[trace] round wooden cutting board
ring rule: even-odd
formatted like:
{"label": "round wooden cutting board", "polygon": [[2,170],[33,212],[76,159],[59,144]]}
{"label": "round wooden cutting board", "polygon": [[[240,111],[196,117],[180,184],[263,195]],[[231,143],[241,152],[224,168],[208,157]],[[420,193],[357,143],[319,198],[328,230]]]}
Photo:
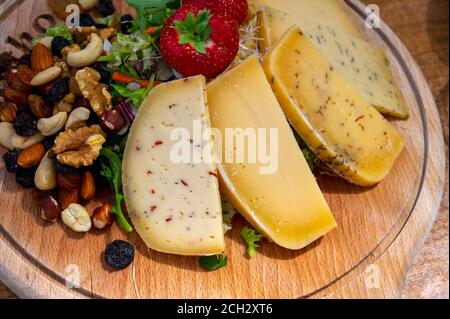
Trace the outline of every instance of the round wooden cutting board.
{"label": "round wooden cutting board", "polygon": [[[226,235],[228,266],[212,273],[199,268],[199,258],[168,255],[148,250],[135,232],[127,236],[115,226],[108,232],[93,231],[86,235],[76,234],[60,223],[52,224],[45,223],[40,219],[33,193],[15,185],[13,176],[0,163],[0,279],[20,297],[67,298],[215,298],[379,298],[396,297],[400,295],[405,273],[430,229],[440,203],[445,177],[445,158],[443,137],[438,114],[432,95],[421,72],[407,50],[387,25],[382,23],[381,28],[368,31],[370,37],[386,49],[411,111],[411,118],[407,121],[391,121],[406,137],[406,147],[387,179],[374,188],[361,188],[331,177],[319,177],[319,183],[336,218],[339,227],[314,244],[300,251],[289,251],[264,240],[256,259],[248,260],[245,256],[245,247],[239,234],[245,222],[239,217],[235,219],[233,231]],[[29,33],[34,34],[52,20],[46,1],[18,0],[0,0],[0,51],[10,49],[18,54],[20,45],[28,46]],[[102,262],[101,256],[106,244],[116,239],[126,239],[136,247],[137,254],[133,265],[121,272],[111,272]],[[365,20],[364,6],[356,0],[350,0],[347,4],[361,21]],[[125,9],[121,0],[115,3]]]}

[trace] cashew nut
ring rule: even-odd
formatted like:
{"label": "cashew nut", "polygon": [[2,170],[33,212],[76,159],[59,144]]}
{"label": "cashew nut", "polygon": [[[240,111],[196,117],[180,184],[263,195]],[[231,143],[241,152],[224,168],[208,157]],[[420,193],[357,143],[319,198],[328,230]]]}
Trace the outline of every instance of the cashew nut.
{"label": "cashew nut", "polygon": [[70,128],[75,123],[88,120],[90,116],[90,110],[86,108],[82,107],[77,107],[79,108],[74,109],[70,114],[65,125],[66,130]]}
{"label": "cashew nut", "polygon": [[15,131],[12,124],[5,122],[0,122],[0,144],[9,149],[24,149],[28,147],[41,142],[45,138],[42,134],[38,133],[32,136],[28,137],[23,137],[18,135]]}
{"label": "cashew nut", "polygon": [[62,71],[61,67],[55,66],[51,66],[53,67],[47,68],[48,69],[42,71],[35,75],[33,79],[31,81],[31,85],[34,86],[41,86],[49,83],[55,80],[61,75]]}
{"label": "cashew nut", "polygon": [[70,66],[79,68],[94,64],[101,55],[103,51],[103,41],[97,34],[93,33],[90,36],[90,41],[88,45],[82,50],[77,52],[69,52],[67,56],[67,62]]}
{"label": "cashew nut", "polygon": [[67,112],[59,112],[59,113],[49,118],[42,118],[38,120],[37,125],[38,130],[40,131],[42,135],[46,136],[50,136],[54,135],[63,129],[68,117]]}
{"label": "cashew nut", "polygon": [[54,38],[55,37],[50,36],[46,36],[38,40],[36,44],[39,43],[43,44],[45,46],[49,49],[51,49],[51,45]]}
{"label": "cashew nut", "polygon": [[49,150],[44,156],[41,162],[36,171],[34,180],[36,187],[40,190],[44,191],[48,191],[54,189],[57,185],[56,172],[52,161],[49,157]]}
{"label": "cashew nut", "polygon": [[82,9],[88,11],[88,10],[92,10],[97,4],[98,1],[96,0],[78,0],[79,4]]}
{"label": "cashew nut", "polygon": [[11,137],[15,134],[15,131],[12,124],[8,122],[1,122],[0,125],[0,144],[9,149],[13,148],[11,141]]}
{"label": "cashew nut", "polygon": [[86,208],[78,204],[70,204],[69,207],[64,210],[61,215],[63,223],[76,232],[87,232],[91,229],[92,225],[91,219],[89,214],[86,209]]}

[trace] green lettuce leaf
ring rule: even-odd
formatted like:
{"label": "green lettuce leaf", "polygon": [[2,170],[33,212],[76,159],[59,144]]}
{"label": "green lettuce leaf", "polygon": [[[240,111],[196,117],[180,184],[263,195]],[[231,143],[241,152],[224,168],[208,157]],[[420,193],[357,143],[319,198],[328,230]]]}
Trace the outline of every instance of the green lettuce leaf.
{"label": "green lettuce leaf", "polygon": [[246,227],[244,227],[241,232],[241,237],[243,238],[247,245],[247,253],[249,257],[250,258],[251,258],[255,257],[257,252],[257,248],[261,246],[257,243],[264,237],[263,234],[259,233],[257,230]]}

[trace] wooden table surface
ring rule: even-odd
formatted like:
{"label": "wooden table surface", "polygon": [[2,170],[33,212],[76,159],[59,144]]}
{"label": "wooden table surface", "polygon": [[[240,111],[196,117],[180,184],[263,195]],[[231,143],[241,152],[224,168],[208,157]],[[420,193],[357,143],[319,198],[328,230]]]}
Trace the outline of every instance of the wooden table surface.
{"label": "wooden table surface", "polygon": [[[379,5],[382,18],[397,34],[409,49],[423,71],[433,93],[440,112],[442,124],[444,130],[446,150],[448,154],[449,130],[449,46],[448,23],[449,0],[363,0],[366,4],[373,3]],[[447,178],[443,200],[437,220],[423,248],[415,260],[407,276],[403,293],[403,298],[449,298],[449,226],[448,155],[447,158],[446,173]],[[0,283],[0,298],[16,298],[10,290]]]}

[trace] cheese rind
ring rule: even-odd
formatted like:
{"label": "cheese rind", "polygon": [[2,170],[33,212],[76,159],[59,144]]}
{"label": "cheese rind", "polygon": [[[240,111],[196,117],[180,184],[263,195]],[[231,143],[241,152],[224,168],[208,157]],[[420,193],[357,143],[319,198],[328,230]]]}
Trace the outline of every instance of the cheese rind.
{"label": "cheese rind", "polygon": [[[252,163],[247,159],[243,164],[235,160],[218,165],[223,190],[231,202],[246,218],[254,226],[280,246],[290,249],[301,249],[333,229],[336,225],[334,218],[299,147],[258,61],[254,56],[210,83],[207,87],[212,127],[221,130],[222,136],[226,136],[226,130],[230,128],[257,129],[269,129],[274,128],[278,130],[278,170],[273,174],[261,174],[260,169],[262,165],[260,162]],[[227,154],[226,143],[222,143],[223,154]]]}
{"label": "cheese rind", "polygon": [[403,147],[404,141],[402,135],[398,132],[369,104],[347,82],[327,61],[304,33],[297,27],[293,27],[283,38],[264,60],[264,68],[279,101],[287,117],[301,137],[319,158],[339,175],[353,183],[363,186],[368,186],[376,184],[386,177]]}
{"label": "cheese rind", "polygon": [[262,47],[268,50],[276,44],[286,32],[294,25],[298,25],[328,61],[359,93],[364,99],[375,107],[379,112],[403,119],[409,118],[409,111],[402,93],[397,85],[388,60],[383,49],[364,40],[347,33],[345,28],[341,24],[328,19],[317,19],[315,14],[310,11],[280,11],[274,8],[272,2],[268,6],[260,8],[258,15],[261,25],[260,34]]}
{"label": "cheese rind", "polygon": [[[174,128],[185,128],[193,136],[193,121],[200,121],[202,132],[210,128],[209,115],[206,102],[204,77],[199,76],[162,84],[153,89],[141,106],[128,138],[123,164],[123,187],[128,211],[137,231],[149,248],[166,253],[185,255],[209,255],[223,253],[225,246],[222,224],[221,207],[218,180],[212,173],[216,172],[216,164],[203,161],[199,163],[182,163],[176,164],[171,154],[174,145],[181,141],[169,139]],[[191,147],[190,140],[185,142]]]}

